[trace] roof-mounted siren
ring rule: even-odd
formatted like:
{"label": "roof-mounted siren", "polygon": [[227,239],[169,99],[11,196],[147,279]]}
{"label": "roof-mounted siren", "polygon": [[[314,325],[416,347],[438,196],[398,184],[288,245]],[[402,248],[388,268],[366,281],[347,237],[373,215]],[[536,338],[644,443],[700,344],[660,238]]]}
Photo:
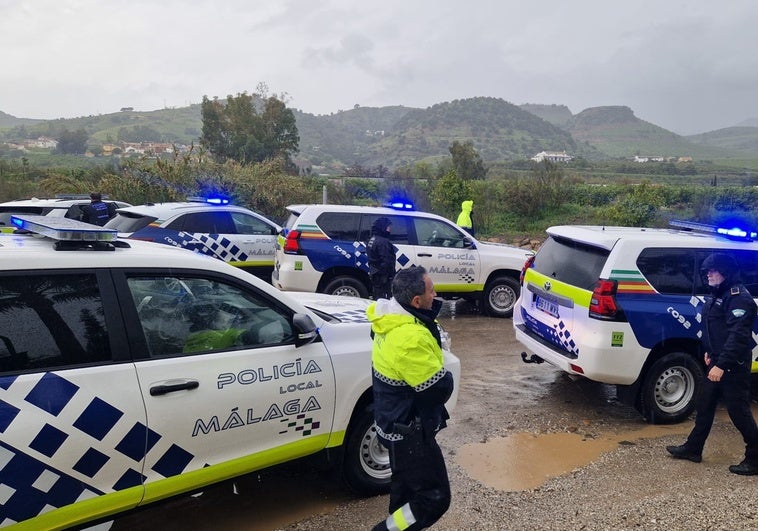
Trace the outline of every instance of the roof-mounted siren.
{"label": "roof-mounted siren", "polygon": [[742,241],[755,241],[758,237],[758,233],[745,227],[738,223],[730,223],[724,226],[713,225],[695,222],[680,220],[670,220],[669,225],[675,228],[694,231],[721,235],[733,240]]}
{"label": "roof-mounted siren", "polygon": [[102,227],[67,218],[52,218],[48,216],[24,215],[12,215],[10,219],[11,224],[18,229],[34,233],[60,241],[71,242],[113,242],[117,237],[117,230]]}
{"label": "roof-mounted siren", "polygon": [[196,196],[192,196],[187,198],[187,202],[199,202],[208,204],[213,205],[226,205],[230,204],[230,198],[223,196],[213,195],[205,197]]}
{"label": "roof-mounted siren", "polygon": [[395,199],[385,203],[386,207],[396,210],[407,211],[415,211],[415,206],[411,201],[399,199]]}

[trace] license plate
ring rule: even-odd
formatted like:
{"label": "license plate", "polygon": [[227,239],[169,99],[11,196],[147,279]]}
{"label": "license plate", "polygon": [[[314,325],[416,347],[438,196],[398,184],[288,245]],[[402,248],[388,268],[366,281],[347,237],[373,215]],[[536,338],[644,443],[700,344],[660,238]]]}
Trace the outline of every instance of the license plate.
{"label": "license plate", "polygon": [[554,317],[559,318],[559,306],[554,302],[539,296],[536,296],[535,307],[540,310]]}

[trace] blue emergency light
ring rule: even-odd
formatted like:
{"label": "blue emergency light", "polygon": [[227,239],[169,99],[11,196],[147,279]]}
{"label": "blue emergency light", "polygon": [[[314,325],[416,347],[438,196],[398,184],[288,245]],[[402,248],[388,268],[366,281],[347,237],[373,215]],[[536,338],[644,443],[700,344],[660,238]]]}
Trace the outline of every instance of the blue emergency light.
{"label": "blue emergency light", "polygon": [[67,218],[52,218],[47,216],[25,215],[11,215],[10,220],[11,224],[19,229],[24,230],[61,241],[102,241],[106,242],[115,240],[117,236],[117,231]]}
{"label": "blue emergency light", "polygon": [[201,202],[214,205],[226,205],[230,203],[229,198],[221,196],[216,196],[200,197],[195,196],[191,197],[188,197],[188,201],[195,202]]}
{"label": "blue emergency light", "polygon": [[415,210],[413,203],[405,201],[392,201],[388,203],[387,202],[386,206],[393,209],[398,210],[412,211]]}
{"label": "blue emergency light", "polygon": [[713,233],[725,236],[730,239],[745,241],[752,241],[758,238],[758,232],[748,230],[737,225],[724,227],[696,222],[677,220],[672,220],[668,223],[673,227],[702,232]]}

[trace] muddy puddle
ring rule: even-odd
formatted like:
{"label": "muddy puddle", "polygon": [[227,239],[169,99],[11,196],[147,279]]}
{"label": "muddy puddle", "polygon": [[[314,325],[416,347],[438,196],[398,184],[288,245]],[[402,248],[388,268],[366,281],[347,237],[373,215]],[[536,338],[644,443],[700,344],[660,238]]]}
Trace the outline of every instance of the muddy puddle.
{"label": "muddy puddle", "polygon": [[537,488],[550,478],[556,477],[593,462],[604,453],[615,450],[619,445],[633,443],[639,440],[674,435],[687,435],[692,426],[692,422],[675,425],[650,425],[637,430],[615,434],[589,435],[565,432],[536,434],[519,432],[506,437],[494,438],[482,443],[465,444],[458,452],[457,461],[466,471],[469,476],[492,488],[504,491],[519,491]]}

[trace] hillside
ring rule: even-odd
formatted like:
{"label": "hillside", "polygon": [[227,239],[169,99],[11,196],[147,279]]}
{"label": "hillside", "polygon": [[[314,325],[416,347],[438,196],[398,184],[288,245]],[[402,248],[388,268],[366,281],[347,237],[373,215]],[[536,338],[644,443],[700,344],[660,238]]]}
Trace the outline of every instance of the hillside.
{"label": "hillside", "polygon": [[[621,106],[588,108],[574,116],[565,105],[526,104],[517,106],[498,98],[479,97],[440,103],[424,109],[395,106],[377,108],[360,107],[327,115],[314,115],[293,110],[300,136],[300,151],[294,159],[300,166],[333,173],[348,165],[397,167],[421,161],[432,161],[449,156],[448,148],[453,141],[472,141],[485,162],[529,158],[541,151],[562,151],[591,160],[639,155],[690,156],[697,160],[723,158],[758,158],[758,127],[734,127],[690,137],[683,137],[637,118],[629,107]],[[90,144],[149,141],[183,144],[197,143],[202,129],[201,106],[196,104],[187,107],[138,112],[126,109],[121,112],[69,119],[39,120],[19,118],[0,112],[0,142],[42,136],[57,137],[63,129],[88,131]]]}
{"label": "hillside", "polygon": [[[752,126],[730,127],[697,135],[687,136],[687,140],[696,144],[717,148],[724,149],[740,153],[747,157],[754,157],[758,151],[758,125]],[[758,119],[753,121],[758,124]]]}
{"label": "hillside", "polygon": [[652,156],[679,157],[687,156],[697,159],[734,156],[735,154],[723,149],[699,144],[694,144],[683,137],[636,117],[631,109],[625,106],[605,106],[586,109],[575,116],[567,129],[576,140],[587,142],[610,157],[631,157],[635,155]]}
{"label": "hillside", "polygon": [[578,144],[568,133],[502,99],[481,97],[442,103],[423,109],[414,109],[405,114],[395,125],[391,133],[368,147],[366,153],[357,154],[365,164],[405,165],[421,160],[431,160],[449,155],[448,149],[453,141],[471,141],[485,162],[518,158],[528,158],[543,150],[558,151],[564,150],[573,154],[593,158],[603,156],[590,146]]}
{"label": "hillside", "polygon": [[361,154],[366,152],[371,145],[376,143],[385,136],[392,133],[398,121],[412,109],[401,106],[392,106],[379,108],[361,107],[328,115],[314,115],[298,111],[294,112],[300,138],[300,152],[295,158],[300,165],[322,165],[363,163]]}
{"label": "hillside", "polygon": [[546,121],[560,128],[567,129],[570,125],[573,119],[573,115],[567,106],[554,104],[550,105],[540,104],[530,104],[529,103],[518,106],[522,109],[536,115]]}
{"label": "hillside", "polygon": [[30,126],[35,124],[45,122],[42,120],[29,119],[21,118],[17,118],[11,115],[4,112],[0,111],[0,128],[10,128],[20,126]]}

